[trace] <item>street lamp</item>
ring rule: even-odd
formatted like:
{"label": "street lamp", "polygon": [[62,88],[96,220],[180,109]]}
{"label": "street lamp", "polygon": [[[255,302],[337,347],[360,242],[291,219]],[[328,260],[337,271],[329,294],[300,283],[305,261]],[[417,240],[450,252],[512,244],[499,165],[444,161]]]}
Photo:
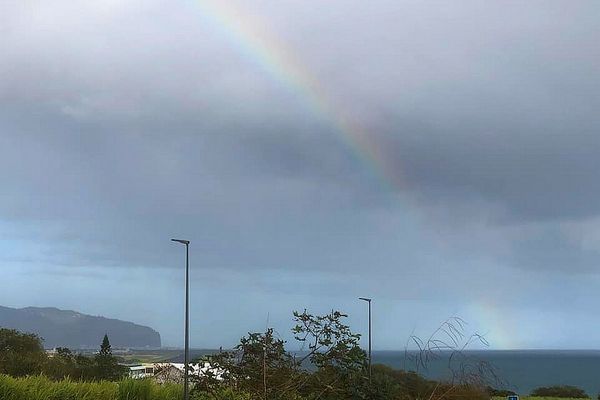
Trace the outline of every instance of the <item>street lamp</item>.
{"label": "street lamp", "polygon": [[189,247],[190,241],[181,239],[170,239],[174,242],[177,242],[185,245],[186,249],[186,260],[185,283],[185,338],[184,361],[184,400],[189,400],[188,381],[188,373],[189,351]]}
{"label": "street lamp", "polygon": [[372,299],[370,298],[360,297],[359,300],[367,301],[368,305],[368,348],[369,370],[369,383],[371,383],[372,375],[372,365],[371,348],[372,344],[371,339],[371,303]]}

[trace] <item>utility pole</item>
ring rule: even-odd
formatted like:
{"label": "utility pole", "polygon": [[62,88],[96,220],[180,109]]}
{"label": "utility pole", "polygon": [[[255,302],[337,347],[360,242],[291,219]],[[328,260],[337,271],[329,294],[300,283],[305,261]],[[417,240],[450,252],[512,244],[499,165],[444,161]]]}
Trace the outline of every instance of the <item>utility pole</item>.
{"label": "utility pole", "polygon": [[189,247],[190,241],[181,239],[171,239],[172,241],[180,243],[185,245],[186,249],[185,289],[185,317],[184,362],[184,400],[189,400],[189,381],[188,377],[189,361]]}
{"label": "utility pole", "polygon": [[371,385],[372,377],[372,350],[371,327],[371,303],[372,299],[368,298],[360,297],[359,300],[367,301],[368,305],[368,352],[369,374],[369,382]]}

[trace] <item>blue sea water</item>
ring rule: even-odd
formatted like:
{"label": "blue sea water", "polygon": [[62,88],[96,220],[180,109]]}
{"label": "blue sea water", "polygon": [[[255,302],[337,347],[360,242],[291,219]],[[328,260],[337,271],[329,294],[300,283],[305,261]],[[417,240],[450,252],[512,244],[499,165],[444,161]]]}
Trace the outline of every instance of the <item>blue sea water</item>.
{"label": "blue sea water", "polygon": [[[501,351],[487,350],[485,351],[468,351],[464,353],[464,363],[475,365],[481,361],[487,363],[493,368],[501,382],[495,385],[510,389],[522,395],[530,393],[532,389],[540,386],[559,385],[572,385],[582,388],[591,396],[595,398],[600,392],[600,351],[580,350],[519,350]],[[409,353],[408,359],[403,351],[374,351],[373,356],[373,362],[383,364],[400,369],[416,370],[423,375],[432,379],[448,379],[452,374],[447,357],[442,356],[427,363],[427,369],[418,366],[414,360],[414,353]],[[461,360],[452,363],[452,368],[456,369]]]}

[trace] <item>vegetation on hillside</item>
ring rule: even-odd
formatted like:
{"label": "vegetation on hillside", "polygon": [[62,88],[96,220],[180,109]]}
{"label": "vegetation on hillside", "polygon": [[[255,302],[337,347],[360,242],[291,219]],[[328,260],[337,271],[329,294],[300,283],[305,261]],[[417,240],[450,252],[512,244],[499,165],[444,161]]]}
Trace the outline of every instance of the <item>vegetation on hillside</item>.
{"label": "vegetation on hillside", "polygon": [[0,328],[0,373],[15,376],[23,376],[39,372],[46,361],[46,355],[39,339],[36,335],[23,333],[13,330]]}
{"label": "vegetation on hillside", "polygon": [[47,355],[42,346],[41,340],[37,335],[19,332],[15,330],[0,328],[0,373],[16,377],[42,374],[57,381],[65,378],[88,381],[95,380],[121,380],[124,376],[127,370],[118,364],[117,359],[112,354],[109,338],[105,334],[99,353],[93,357],[89,357],[79,354],[73,354],[68,348],[58,348],[53,356]]}

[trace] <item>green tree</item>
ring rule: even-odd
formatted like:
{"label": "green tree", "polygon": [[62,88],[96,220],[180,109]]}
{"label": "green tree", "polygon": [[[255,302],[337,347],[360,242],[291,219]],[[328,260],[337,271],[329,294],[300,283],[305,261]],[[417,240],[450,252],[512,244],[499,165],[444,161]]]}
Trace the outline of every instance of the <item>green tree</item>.
{"label": "green tree", "polygon": [[90,357],[85,356],[82,354],[78,354],[74,356],[74,368],[72,378],[76,380],[95,380],[96,370],[95,359]]}
{"label": "green tree", "polygon": [[112,356],[112,351],[109,339],[107,334],[105,334],[102,341],[99,353],[100,356],[104,356],[108,357]]}
{"label": "green tree", "polygon": [[296,324],[292,331],[296,340],[308,346],[308,354],[303,357],[302,361],[309,359],[314,366],[321,368],[334,367],[344,372],[361,370],[365,365],[367,359],[366,354],[359,346],[360,334],[353,333],[348,325],[342,321],[348,316],[336,310],[322,316],[309,314],[306,310],[302,313],[297,312],[293,313]]}
{"label": "green tree", "polygon": [[203,358],[199,361],[210,366],[197,380],[196,393],[211,393],[215,395],[225,387],[247,393],[254,399],[284,400],[298,399],[301,395],[323,399],[340,399],[365,398],[366,367],[366,354],[359,346],[359,335],[353,333],[344,322],[345,314],[335,311],[322,316],[309,314],[306,310],[302,313],[294,312],[295,326],[292,331],[296,340],[307,347],[305,356],[297,359],[285,350],[285,342],[275,336],[272,328],[263,333],[251,333],[241,338],[240,342],[232,351],[211,355]]}
{"label": "green tree", "polygon": [[73,354],[68,348],[58,347],[54,355],[48,358],[43,370],[44,374],[51,379],[58,380],[68,377],[72,377],[74,375],[75,365]]}
{"label": "green tree", "polygon": [[100,374],[96,361],[96,357],[89,357],[82,354],[74,354],[70,349],[59,347],[53,357],[48,357],[43,369],[43,373],[48,377],[54,380],[61,380],[65,378],[70,378],[79,381],[88,381],[103,378],[96,375]]}
{"label": "green tree", "polygon": [[122,378],[125,373],[125,368],[118,364],[116,357],[113,356],[109,339],[107,334],[105,334],[99,351],[94,358],[95,364],[95,378],[102,380],[117,380]]}
{"label": "green tree", "polygon": [[271,327],[264,333],[252,333],[241,339],[240,343],[236,348],[241,354],[238,366],[248,379],[242,381],[241,387],[246,391],[266,399],[277,399],[286,398],[287,394],[294,389],[294,376],[297,368],[294,360],[286,350],[284,341],[275,337]]}
{"label": "green tree", "polygon": [[301,389],[301,393],[316,393],[320,399],[332,399],[343,398],[347,399],[367,397],[366,375],[367,357],[365,352],[359,346],[360,335],[352,332],[350,328],[343,320],[348,316],[336,310],[323,316],[309,314],[305,309],[302,313],[294,312],[294,318],[296,325],[292,330],[296,340],[307,345],[308,352],[299,362],[304,363],[307,359],[317,369]]}
{"label": "green tree", "polygon": [[493,387],[487,385],[486,389],[487,393],[492,397],[506,397],[510,395],[517,395],[514,391],[506,389],[497,389]]}
{"label": "green tree", "polygon": [[273,329],[269,328],[265,333],[250,333],[240,339],[240,343],[235,347],[233,351],[221,353],[206,357],[199,362],[210,364],[212,368],[200,377],[198,388],[211,393],[217,393],[223,384],[243,391],[255,399],[269,399],[276,400],[293,398],[296,388],[295,378],[297,373],[297,364],[293,358],[285,349],[285,342],[274,335]]}
{"label": "green tree", "polygon": [[29,333],[23,333],[16,330],[0,328],[0,373],[15,376],[23,376],[40,373],[46,360],[46,355],[39,336]]}

